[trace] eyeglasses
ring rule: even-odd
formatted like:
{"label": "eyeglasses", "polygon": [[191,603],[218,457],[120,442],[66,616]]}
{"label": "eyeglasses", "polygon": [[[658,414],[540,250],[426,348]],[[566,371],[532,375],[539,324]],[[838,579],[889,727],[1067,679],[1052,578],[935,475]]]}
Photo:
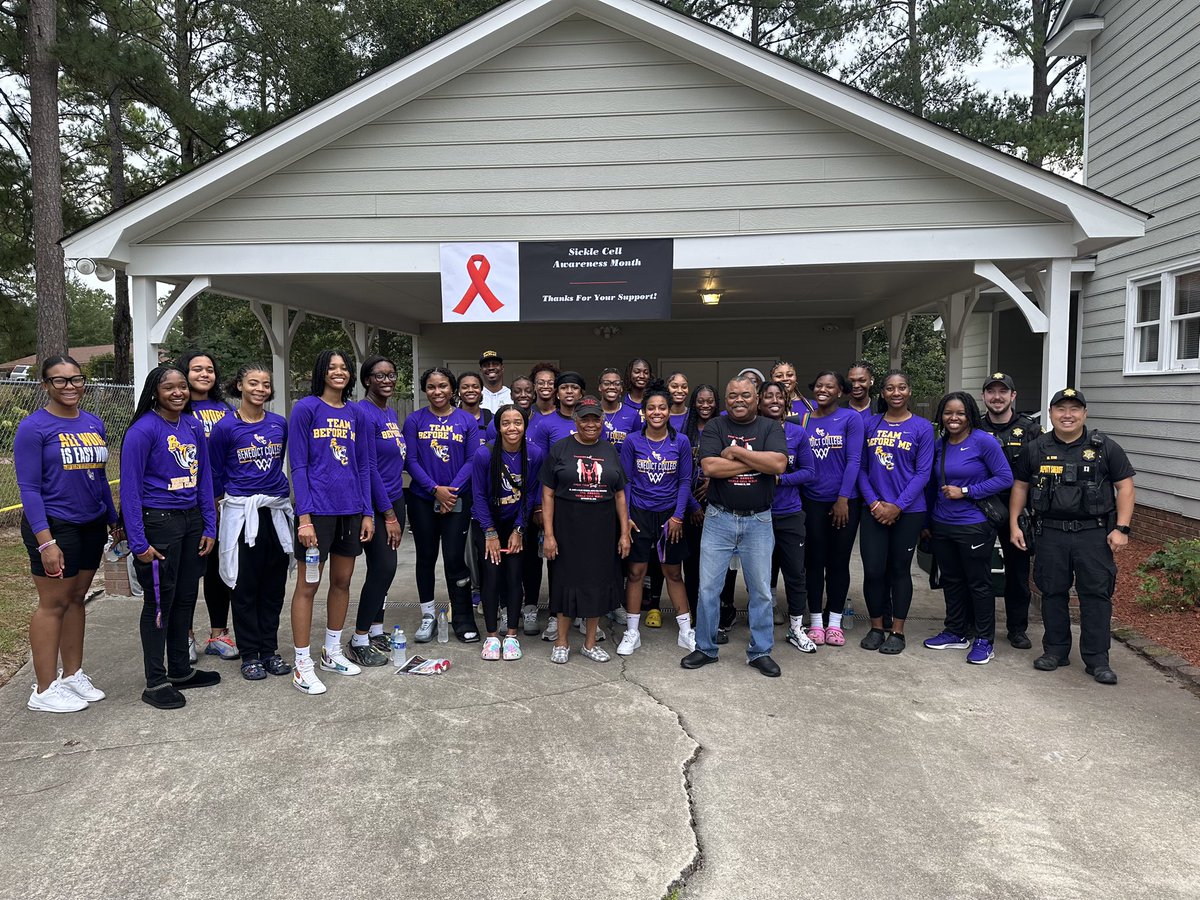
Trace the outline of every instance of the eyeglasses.
{"label": "eyeglasses", "polygon": [[82,387],[87,383],[87,378],[81,375],[67,377],[61,376],[48,377],[45,381],[55,388],[60,389],[64,388],[69,384],[74,387]]}
{"label": "eyeglasses", "polygon": [[393,382],[397,381],[397,373],[374,373],[374,372],[369,375],[374,381],[389,382]]}

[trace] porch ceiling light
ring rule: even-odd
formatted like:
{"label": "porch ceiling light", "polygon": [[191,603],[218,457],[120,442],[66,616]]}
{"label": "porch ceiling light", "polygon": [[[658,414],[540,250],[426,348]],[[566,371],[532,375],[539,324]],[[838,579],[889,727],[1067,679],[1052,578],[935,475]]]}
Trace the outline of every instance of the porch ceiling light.
{"label": "porch ceiling light", "polygon": [[698,291],[703,305],[718,305],[724,292],[721,289],[713,288]]}

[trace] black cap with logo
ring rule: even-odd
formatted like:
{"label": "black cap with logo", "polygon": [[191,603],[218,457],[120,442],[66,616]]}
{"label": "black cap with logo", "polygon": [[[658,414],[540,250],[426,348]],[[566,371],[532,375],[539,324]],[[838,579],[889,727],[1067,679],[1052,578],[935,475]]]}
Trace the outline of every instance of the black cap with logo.
{"label": "black cap with logo", "polygon": [[1065,401],[1074,401],[1087,408],[1087,403],[1083,393],[1073,388],[1065,388],[1055,393],[1050,402],[1051,407]]}
{"label": "black cap with logo", "polygon": [[994,372],[986,379],[983,388],[984,391],[994,383],[1001,383],[1010,390],[1015,391],[1015,384],[1011,376],[1002,372]]}

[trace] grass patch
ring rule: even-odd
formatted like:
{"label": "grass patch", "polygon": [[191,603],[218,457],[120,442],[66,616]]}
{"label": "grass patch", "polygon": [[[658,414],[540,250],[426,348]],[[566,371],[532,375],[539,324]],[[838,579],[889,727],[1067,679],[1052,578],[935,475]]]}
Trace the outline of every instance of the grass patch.
{"label": "grass patch", "polygon": [[28,631],[31,615],[36,605],[36,596],[29,573],[28,558],[18,528],[0,529],[0,684],[5,683],[15,670],[22,665],[28,653]]}

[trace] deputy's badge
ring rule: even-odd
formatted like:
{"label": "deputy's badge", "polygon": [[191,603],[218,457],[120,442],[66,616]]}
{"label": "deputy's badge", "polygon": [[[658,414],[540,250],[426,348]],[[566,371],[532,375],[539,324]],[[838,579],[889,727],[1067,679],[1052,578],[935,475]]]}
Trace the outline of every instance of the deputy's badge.
{"label": "deputy's badge", "polygon": [[1083,450],[1082,455],[1083,459],[1090,461],[1095,459],[1097,455],[1095,450],[1090,448]]}
{"label": "deputy's badge", "polygon": [[1067,388],[1062,392],[1064,397],[1075,397],[1076,393],[1075,389],[1071,388]]}
{"label": "deputy's badge", "polygon": [[992,374],[992,379],[998,381],[1003,381],[1006,376],[1001,372],[997,372]]}
{"label": "deputy's badge", "polygon": [[1023,429],[1019,427],[1012,429],[1012,435],[1015,437],[1020,437],[1023,433]]}

